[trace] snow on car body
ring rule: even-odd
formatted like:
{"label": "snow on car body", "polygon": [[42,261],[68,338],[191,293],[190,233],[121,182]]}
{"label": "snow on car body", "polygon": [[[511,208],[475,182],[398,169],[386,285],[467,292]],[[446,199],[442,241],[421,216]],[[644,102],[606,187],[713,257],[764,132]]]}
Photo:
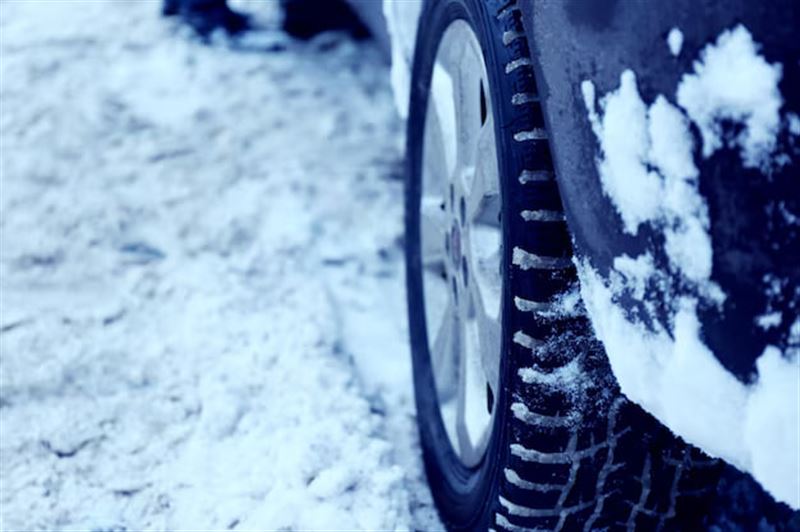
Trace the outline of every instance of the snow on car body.
{"label": "snow on car body", "polygon": [[[535,59],[533,64],[551,140],[551,149],[569,226],[573,236],[582,296],[597,336],[602,341],[623,392],[688,441],[750,473],[776,498],[800,509],[800,233],[800,43],[794,33],[800,25],[800,9],[789,0],[763,6],[740,0],[699,7],[687,0],[658,5],[607,0],[596,3],[525,1],[517,2]],[[380,13],[371,2],[352,2],[374,29],[387,27],[393,65],[392,76],[400,115],[407,115],[410,69],[421,2],[389,1]]]}

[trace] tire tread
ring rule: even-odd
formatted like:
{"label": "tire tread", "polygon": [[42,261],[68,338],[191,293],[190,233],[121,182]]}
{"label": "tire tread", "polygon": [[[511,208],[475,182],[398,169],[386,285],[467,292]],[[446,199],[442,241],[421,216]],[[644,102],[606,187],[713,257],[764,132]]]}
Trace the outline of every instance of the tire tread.
{"label": "tire tread", "polygon": [[[507,470],[513,471],[513,482],[506,476],[501,482],[492,525],[497,530],[669,530],[692,529],[700,527],[721,466],[675,436],[620,393],[600,344],[594,339],[586,315],[553,318],[532,315],[516,306],[513,327],[535,343],[531,347],[512,345],[512,364],[542,374],[542,379],[513,379],[511,384],[512,410],[505,461]],[[515,114],[506,129],[517,140],[525,138],[515,156],[521,178],[515,181],[513,208],[516,212],[542,210],[564,214],[547,136],[544,115],[535,80],[534,68],[521,15],[515,0],[502,3],[489,0],[488,6],[495,6],[499,28],[497,34],[508,56],[500,62],[514,67],[505,69],[511,86],[511,101]],[[557,270],[516,268],[514,274],[515,296],[525,302],[546,304],[577,285],[576,269]],[[514,244],[539,257],[567,258],[572,256],[571,238],[565,222],[524,221],[513,236]],[[587,390],[570,391],[565,383],[551,382],[545,376],[576,362],[580,378],[603,383]],[[554,489],[543,491],[521,487],[546,486]]]}

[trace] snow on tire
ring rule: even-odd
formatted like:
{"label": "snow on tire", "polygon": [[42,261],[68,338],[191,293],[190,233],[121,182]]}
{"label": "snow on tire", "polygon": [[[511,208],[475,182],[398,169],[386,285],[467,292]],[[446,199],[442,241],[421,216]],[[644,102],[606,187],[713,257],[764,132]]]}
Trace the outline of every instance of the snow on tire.
{"label": "snow on tire", "polygon": [[[427,4],[422,13],[414,62],[408,135],[408,180],[406,190],[407,277],[410,326],[419,427],[428,478],[444,523],[452,530],[496,530],[689,529],[701,526],[721,466],[679,440],[653,418],[621,396],[601,345],[594,337],[580,301],[568,227],[562,207],[531,55],[515,1],[444,0]],[[487,326],[475,315],[488,310],[495,298],[476,289],[482,269],[499,271],[499,360],[487,355]],[[452,334],[431,329],[435,291],[426,280],[433,269],[442,279],[443,316],[452,316]],[[500,240],[496,255],[479,253],[485,225],[495,222]],[[475,342],[482,350],[474,361],[470,356],[470,322],[474,318],[478,323]],[[478,395],[488,412],[478,413],[468,399]],[[486,180],[496,178],[496,196]]]}

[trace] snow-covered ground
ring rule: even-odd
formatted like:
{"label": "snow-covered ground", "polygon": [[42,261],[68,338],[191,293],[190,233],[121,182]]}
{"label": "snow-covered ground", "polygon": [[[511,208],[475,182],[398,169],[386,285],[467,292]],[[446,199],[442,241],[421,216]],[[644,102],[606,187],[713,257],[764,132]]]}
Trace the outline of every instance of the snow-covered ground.
{"label": "snow-covered ground", "polygon": [[401,243],[402,207],[399,167],[402,132],[393,105],[387,68],[374,46],[329,33],[303,44],[280,34],[276,2],[249,2],[264,29],[243,42],[200,45],[175,24],[158,17],[158,2],[136,0],[0,1],[1,187],[0,530],[279,529],[439,529],[419,459],[406,340]]}

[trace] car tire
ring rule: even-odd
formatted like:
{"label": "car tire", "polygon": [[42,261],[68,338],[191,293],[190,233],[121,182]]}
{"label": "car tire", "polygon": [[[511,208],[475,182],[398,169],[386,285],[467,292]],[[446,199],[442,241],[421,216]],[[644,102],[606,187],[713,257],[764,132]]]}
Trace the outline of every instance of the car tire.
{"label": "car tire", "polygon": [[[426,473],[443,522],[450,530],[574,530],[617,529],[668,530],[701,528],[721,465],[675,437],[654,419],[621,395],[601,345],[596,340],[580,303],[568,225],[564,216],[531,56],[516,3],[491,0],[440,0],[426,3],[420,18],[413,72],[407,137],[406,246],[408,311],[418,422]],[[469,359],[469,333],[463,332],[481,304],[456,302],[474,300],[478,262],[465,249],[479,246],[464,204],[488,205],[493,201],[488,194],[478,201],[469,198],[479,187],[463,183],[485,181],[487,161],[476,156],[469,165],[467,139],[476,138],[475,154],[481,155],[481,139],[493,134],[496,163],[500,245],[496,260],[500,278],[499,347],[496,379],[480,352],[479,370]],[[468,400],[482,391],[481,370],[486,380],[486,430],[471,440]],[[439,327],[432,323],[433,285],[440,276],[449,299],[443,312],[456,325]],[[477,53],[483,66],[475,77],[466,58]],[[428,184],[443,195],[436,216],[436,195],[428,197]],[[454,339],[439,342],[443,330],[452,330]],[[443,245],[434,242],[437,228],[441,228]],[[492,131],[483,129],[490,114]],[[447,401],[456,401],[454,415]],[[468,310],[447,310],[462,305]]]}

